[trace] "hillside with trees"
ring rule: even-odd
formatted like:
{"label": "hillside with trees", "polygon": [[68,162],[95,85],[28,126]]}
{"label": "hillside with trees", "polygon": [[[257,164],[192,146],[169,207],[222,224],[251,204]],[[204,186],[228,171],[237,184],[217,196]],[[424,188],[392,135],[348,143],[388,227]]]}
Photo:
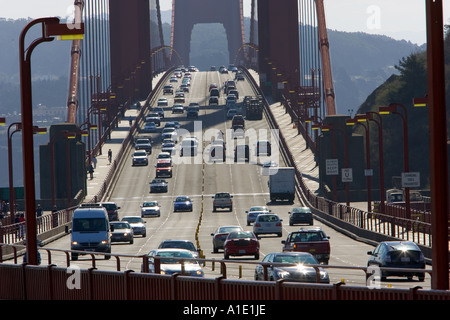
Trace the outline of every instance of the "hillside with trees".
{"label": "hillside with trees", "polygon": [[[409,160],[410,172],[420,172],[422,189],[429,189],[430,168],[429,163],[429,136],[428,107],[413,107],[413,98],[425,97],[427,90],[427,61],[426,50],[400,59],[395,67],[399,74],[392,75],[380,86],[372,92],[356,113],[363,114],[369,111],[378,112],[379,106],[386,106],[392,103],[402,104],[407,108]],[[387,186],[391,186],[389,177],[400,176],[403,171],[403,125],[400,115],[382,115],[385,178]],[[450,112],[449,104],[450,98],[450,37],[449,28],[446,26],[445,47],[446,81],[447,121],[450,126],[449,116]],[[374,124],[371,127],[371,142],[370,140],[372,166],[374,170],[374,177],[378,176],[379,155],[378,150],[378,130]],[[355,132],[365,134],[362,128],[357,125]]]}

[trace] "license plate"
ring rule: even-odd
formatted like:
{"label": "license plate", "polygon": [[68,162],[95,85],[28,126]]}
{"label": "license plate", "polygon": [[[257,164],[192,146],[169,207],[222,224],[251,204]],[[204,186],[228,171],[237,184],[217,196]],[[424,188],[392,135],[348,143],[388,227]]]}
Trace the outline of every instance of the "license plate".
{"label": "license plate", "polygon": [[401,257],[401,262],[410,262],[410,258],[408,257]]}
{"label": "license plate", "polygon": [[246,250],[239,250],[240,255],[241,254],[245,254],[246,252]]}

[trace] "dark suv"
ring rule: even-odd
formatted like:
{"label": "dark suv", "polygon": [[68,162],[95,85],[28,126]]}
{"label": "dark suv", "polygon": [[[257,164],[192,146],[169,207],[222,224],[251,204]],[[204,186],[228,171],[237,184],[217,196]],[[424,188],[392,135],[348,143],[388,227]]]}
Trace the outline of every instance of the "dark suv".
{"label": "dark suv", "polygon": [[112,202],[102,202],[101,205],[107,210],[109,221],[117,221],[119,220],[118,211],[120,208],[116,203]]}
{"label": "dark suv", "polygon": [[388,271],[384,270],[380,271],[381,275],[381,281],[385,280],[387,276],[406,276],[410,281],[413,276],[418,276],[419,281],[424,281],[425,273],[423,272],[408,272],[408,269],[425,269],[425,260],[420,248],[414,242],[408,241],[386,241],[380,243],[375,249],[374,251],[368,251],[367,254],[370,255],[367,265],[368,267],[373,266],[389,268],[400,268],[404,270]]}
{"label": "dark suv", "polygon": [[313,225],[313,216],[310,208],[308,207],[295,207],[291,212],[287,212],[290,214],[289,221],[289,225],[292,226],[296,224],[306,224]]}

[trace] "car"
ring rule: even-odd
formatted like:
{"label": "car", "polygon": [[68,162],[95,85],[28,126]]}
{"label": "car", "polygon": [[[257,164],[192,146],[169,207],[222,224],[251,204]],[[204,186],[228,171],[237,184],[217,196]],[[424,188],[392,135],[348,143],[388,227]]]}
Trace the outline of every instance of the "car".
{"label": "car", "polygon": [[163,88],[163,94],[169,93],[167,94],[173,94],[173,89],[174,89],[172,85],[165,85]]}
{"label": "car", "polygon": [[161,119],[164,119],[164,109],[161,107],[154,107],[152,111],[153,113],[157,113]]}
{"label": "car", "polygon": [[234,108],[230,109],[227,112],[227,119],[232,119],[235,115],[239,114],[238,113],[237,109],[232,109]]}
{"label": "car", "polygon": [[141,217],[143,218],[149,216],[153,216],[160,217],[160,206],[158,202],[156,201],[146,201],[140,206],[141,210]]}
{"label": "car", "polygon": [[330,258],[331,248],[329,239],[330,239],[320,227],[302,227],[298,230],[289,233],[286,240],[282,240],[281,243],[283,244],[282,251],[285,252],[305,252],[310,253],[320,262],[318,263],[328,264]]}
{"label": "car", "polygon": [[152,146],[149,138],[137,138],[135,142],[135,150],[144,150],[148,153],[146,154],[151,154],[152,152]]}
{"label": "car", "polygon": [[211,91],[213,89],[217,89],[218,87],[216,83],[211,83],[209,86],[209,91]]}
{"label": "car", "polygon": [[163,140],[166,139],[170,139],[176,141],[177,139],[177,129],[174,127],[165,127],[162,131],[161,137]]}
{"label": "car", "polygon": [[150,183],[150,191],[151,193],[162,192],[168,192],[168,183],[165,179],[161,179],[155,178],[157,179],[153,179]]}
{"label": "car", "polygon": [[177,92],[175,95],[174,102],[177,103],[184,103],[185,101],[185,96],[183,92]]}
{"label": "car", "polygon": [[180,123],[177,121],[168,121],[170,122],[166,122],[165,127],[165,128],[172,127],[177,129],[180,128]]}
{"label": "car", "polygon": [[209,105],[217,105],[219,104],[219,100],[217,96],[213,96],[209,98]]}
{"label": "car", "polygon": [[257,236],[261,234],[277,234],[278,238],[282,236],[282,221],[277,214],[275,214],[269,213],[271,214],[266,214],[258,215],[255,220],[253,227],[253,231]]}
{"label": "car", "polygon": [[189,85],[186,83],[184,83],[180,85],[180,91],[181,89],[184,93],[185,92],[189,93],[190,89],[189,90]]}
{"label": "car", "polygon": [[118,221],[119,219],[119,212],[120,206],[119,206],[114,202],[101,202],[100,205],[105,208],[106,208],[109,220],[110,221]]}
{"label": "car", "polygon": [[219,71],[221,74],[228,74],[228,69],[225,67],[221,67]]}
{"label": "car", "polygon": [[199,114],[198,110],[197,109],[192,107],[188,107],[187,112],[186,114],[187,118],[198,118]]}
{"label": "car", "polygon": [[424,281],[425,276],[425,272],[408,272],[408,269],[425,269],[425,261],[423,253],[417,244],[411,241],[381,241],[373,251],[369,251],[366,253],[370,256],[367,263],[367,267],[394,268],[398,268],[398,271],[379,270],[381,281],[385,281],[387,276],[406,276],[408,280],[412,280],[413,276],[417,276],[420,281]]}
{"label": "car", "polygon": [[[227,118],[231,118],[235,115],[239,114],[238,106],[236,102],[236,100],[230,99],[228,100],[226,100],[226,106],[227,114]],[[227,112],[231,110],[235,110],[230,114]]]}
{"label": "car", "polygon": [[289,225],[292,226],[296,224],[304,224],[313,225],[313,217],[311,209],[308,207],[296,207],[292,209],[294,210],[288,212],[290,216],[289,217]]}
{"label": "car", "polygon": [[189,196],[177,196],[175,200],[174,201],[174,212],[181,211],[188,211],[192,212],[193,210],[193,202],[190,198]]}
{"label": "car", "polygon": [[230,256],[240,256],[253,255],[256,260],[260,259],[259,258],[259,254],[260,248],[259,240],[253,232],[249,231],[231,231],[228,235],[224,243],[224,259],[229,259]]}
{"label": "car", "polygon": [[178,78],[176,76],[172,76],[171,78],[170,76],[169,82],[172,82],[170,83],[174,82],[178,82]]}
{"label": "car", "polygon": [[145,122],[153,122],[158,126],[162,125],[161,124],[161,119],[158,113],[154,113],[152,112],[147,115],[145,119]]}
{"label": "car", "polygon": [[229,91],[228,89],[227,97],[232,95],[235,96],[236,101],[239,100],[239,94],[238,90],[234,89],[230,89]]}
{"label": "car", "polygon": [[155,123],[153,122],[146,122],[141,132],[146,133],[153,133],[158,131],[158,129]]}
{"label": "car", "polygon": [[163,151],[165,152],[160,152],[157,157],[157,160],[171,160],[171,156],[172,156],[170,152],[167,152]]}
{"label": "car", "polygon": [[164,249],[168,248],[183,249],[191,251],[195,258],[199,258],[200,249],[197,249],[192,241],[188,240],[166,239],[168,240],[164,240],[159,244],[158,249]]}
{"label": "car", "polygon": [[170,160],[158,160],[156,166],[156,177],[172,177],[172,161]]}
{"label": "car", "polygon": [[268,175],[275,174],[278,172],[278,168],[279,166],[277,162],[275,161],[267,161],[262,164],[261,174],[264,175]]}
{"label": "car", "polygon": [[243,126],[234,126],[232,129],[232,135],[233,139],[244,138],[245,136],[245,131]]}
{"label": "car", "polygon": [[134,233],[129,223],[121,221],[112,221],[111,223],[110,221],[111,231],[111,242],[128,242],[131,244],[135,243],[134,242]]}
{"label": "car", "polygon": [[224,243],[229,233],[235,231],[243,231],[242,227],[240,226],[221,226],[216,229],[214,233],[211,233],[213,246],[213,253],[217,253],[219,249],[223,249],[224,247]]}
{"label": "car", "polygon": [[169,140],[173,142],[164,142],[162,145],[161,150],[163,153],[167,153],[171,155],[175,155],[176,151],[176,146],[172,139]]}
{"label": "car", "polygon": [[211,88],[209,91],[210,97],[215,97],[219,98],[220,96],[220,92],[218,88]]}
{"label": "car", "polygon": [[[319,274],[317,274],[316,269],[311,266],[319,265],[319,263],[312,254],[301,252],[276,252],[267,254],[262,260],[263,263],[268,264],[267,271],[269,281],[285,280],[291,282],[303,282],[316,283],[316,282],[328,284],[330,281],[328,273],[322,268],[318,267]],[[264,269],[263,265],[257,265],[255,268],[254,280],[265,280],[264,275]]]}
{"label": "car", "polygon": [[[191,251],[184,249],[166,248],[168,249],[154,249],[150,251],[148,255],[149,259],[149,273],[156,273],[155,258],[159,259],[159,266],[160,274],[171,275],[176,273],[185,276],[204,277],[204,272],[201,266]],[[143,264],[141,267],[141,272],[143,272]],[[184,260],[182,267],[182,260]]]}
{"label": "car", "polygon": [[196,156],[198,151],[198,140],[186,137],[181,141],[180,146],[180,156],[188,155],[192,156]]}
{"label": "car", "polygon": [[181,104],[174,104],[172,107],[172,114],[180,114],[184,113],[184,106]]}
{"label": "car", "polygon": [[148,164],[148,155],[146,151],[146,150],[141,149],[143,150],[135,150],[132,156],[132,166],[136,166],[140,165],[147,166]]}
{"label": "car", "polygon": [[244,81],[245,79],[244,75],[245,74],[241,73],[238,72],[235,77],[236,81]]}
{"label": "car", "polygon": [[212,198],[214,199],[213,202],[213,212],[214,212],[219,208],[223,209],[224,208],[228,208],[229,211],[232,211],[233,205],[233,203],[232,198],[234,197],[227,192],[220,192],[215,194]]}
{"label": "car", "polygon": [[157,105],[160,106],[168,106],[168,102],[167,98],[159,98],[157,102]]}
{"label": "car", "polygon": [[128,222],[133,230],[135,236],[136,235],[142,235],[142,237],[146,237],[146,228],[145,224],[146,222],[139,216],[125,216],[120,220],[123,221]]}
{"label": "car", "polygon": [[247,215],[247,226],[249,226],[255,221],[257,216],[260,214],[271,213],[271,210],[266,206],[253,206],[248,210],[246,211]]}
{"label": "car", "polygon": [[232,128],[239,127],[245,128],[245,118],[241,115],[239,114],[237,114],[233,116],[232,121]]}
{"label": "car", "polygon": [[249,147],[248,145],[236,145],[234,153],[234,162],[243,162],[241,161],[249,162],[250,158]]}
{"label": "car", "polygon": [[270,141],[266,140],[258,140],[256,144],[256,151],[255,149],[256,156],[261,156],[259,155],[267,156],[271,156],[271,145]]}

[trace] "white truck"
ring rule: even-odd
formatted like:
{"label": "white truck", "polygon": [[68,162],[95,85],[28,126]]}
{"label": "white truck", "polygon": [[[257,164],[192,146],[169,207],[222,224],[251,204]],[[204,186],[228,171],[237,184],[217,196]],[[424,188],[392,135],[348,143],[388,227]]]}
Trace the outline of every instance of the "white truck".
{"label": "white truck", "polygon": [[270,199],[273,203],[277,200],[287,200],[293,203],[295,196],[295,168],[291,167],[278,167],[269,176],[268,187],[269,185]]}

